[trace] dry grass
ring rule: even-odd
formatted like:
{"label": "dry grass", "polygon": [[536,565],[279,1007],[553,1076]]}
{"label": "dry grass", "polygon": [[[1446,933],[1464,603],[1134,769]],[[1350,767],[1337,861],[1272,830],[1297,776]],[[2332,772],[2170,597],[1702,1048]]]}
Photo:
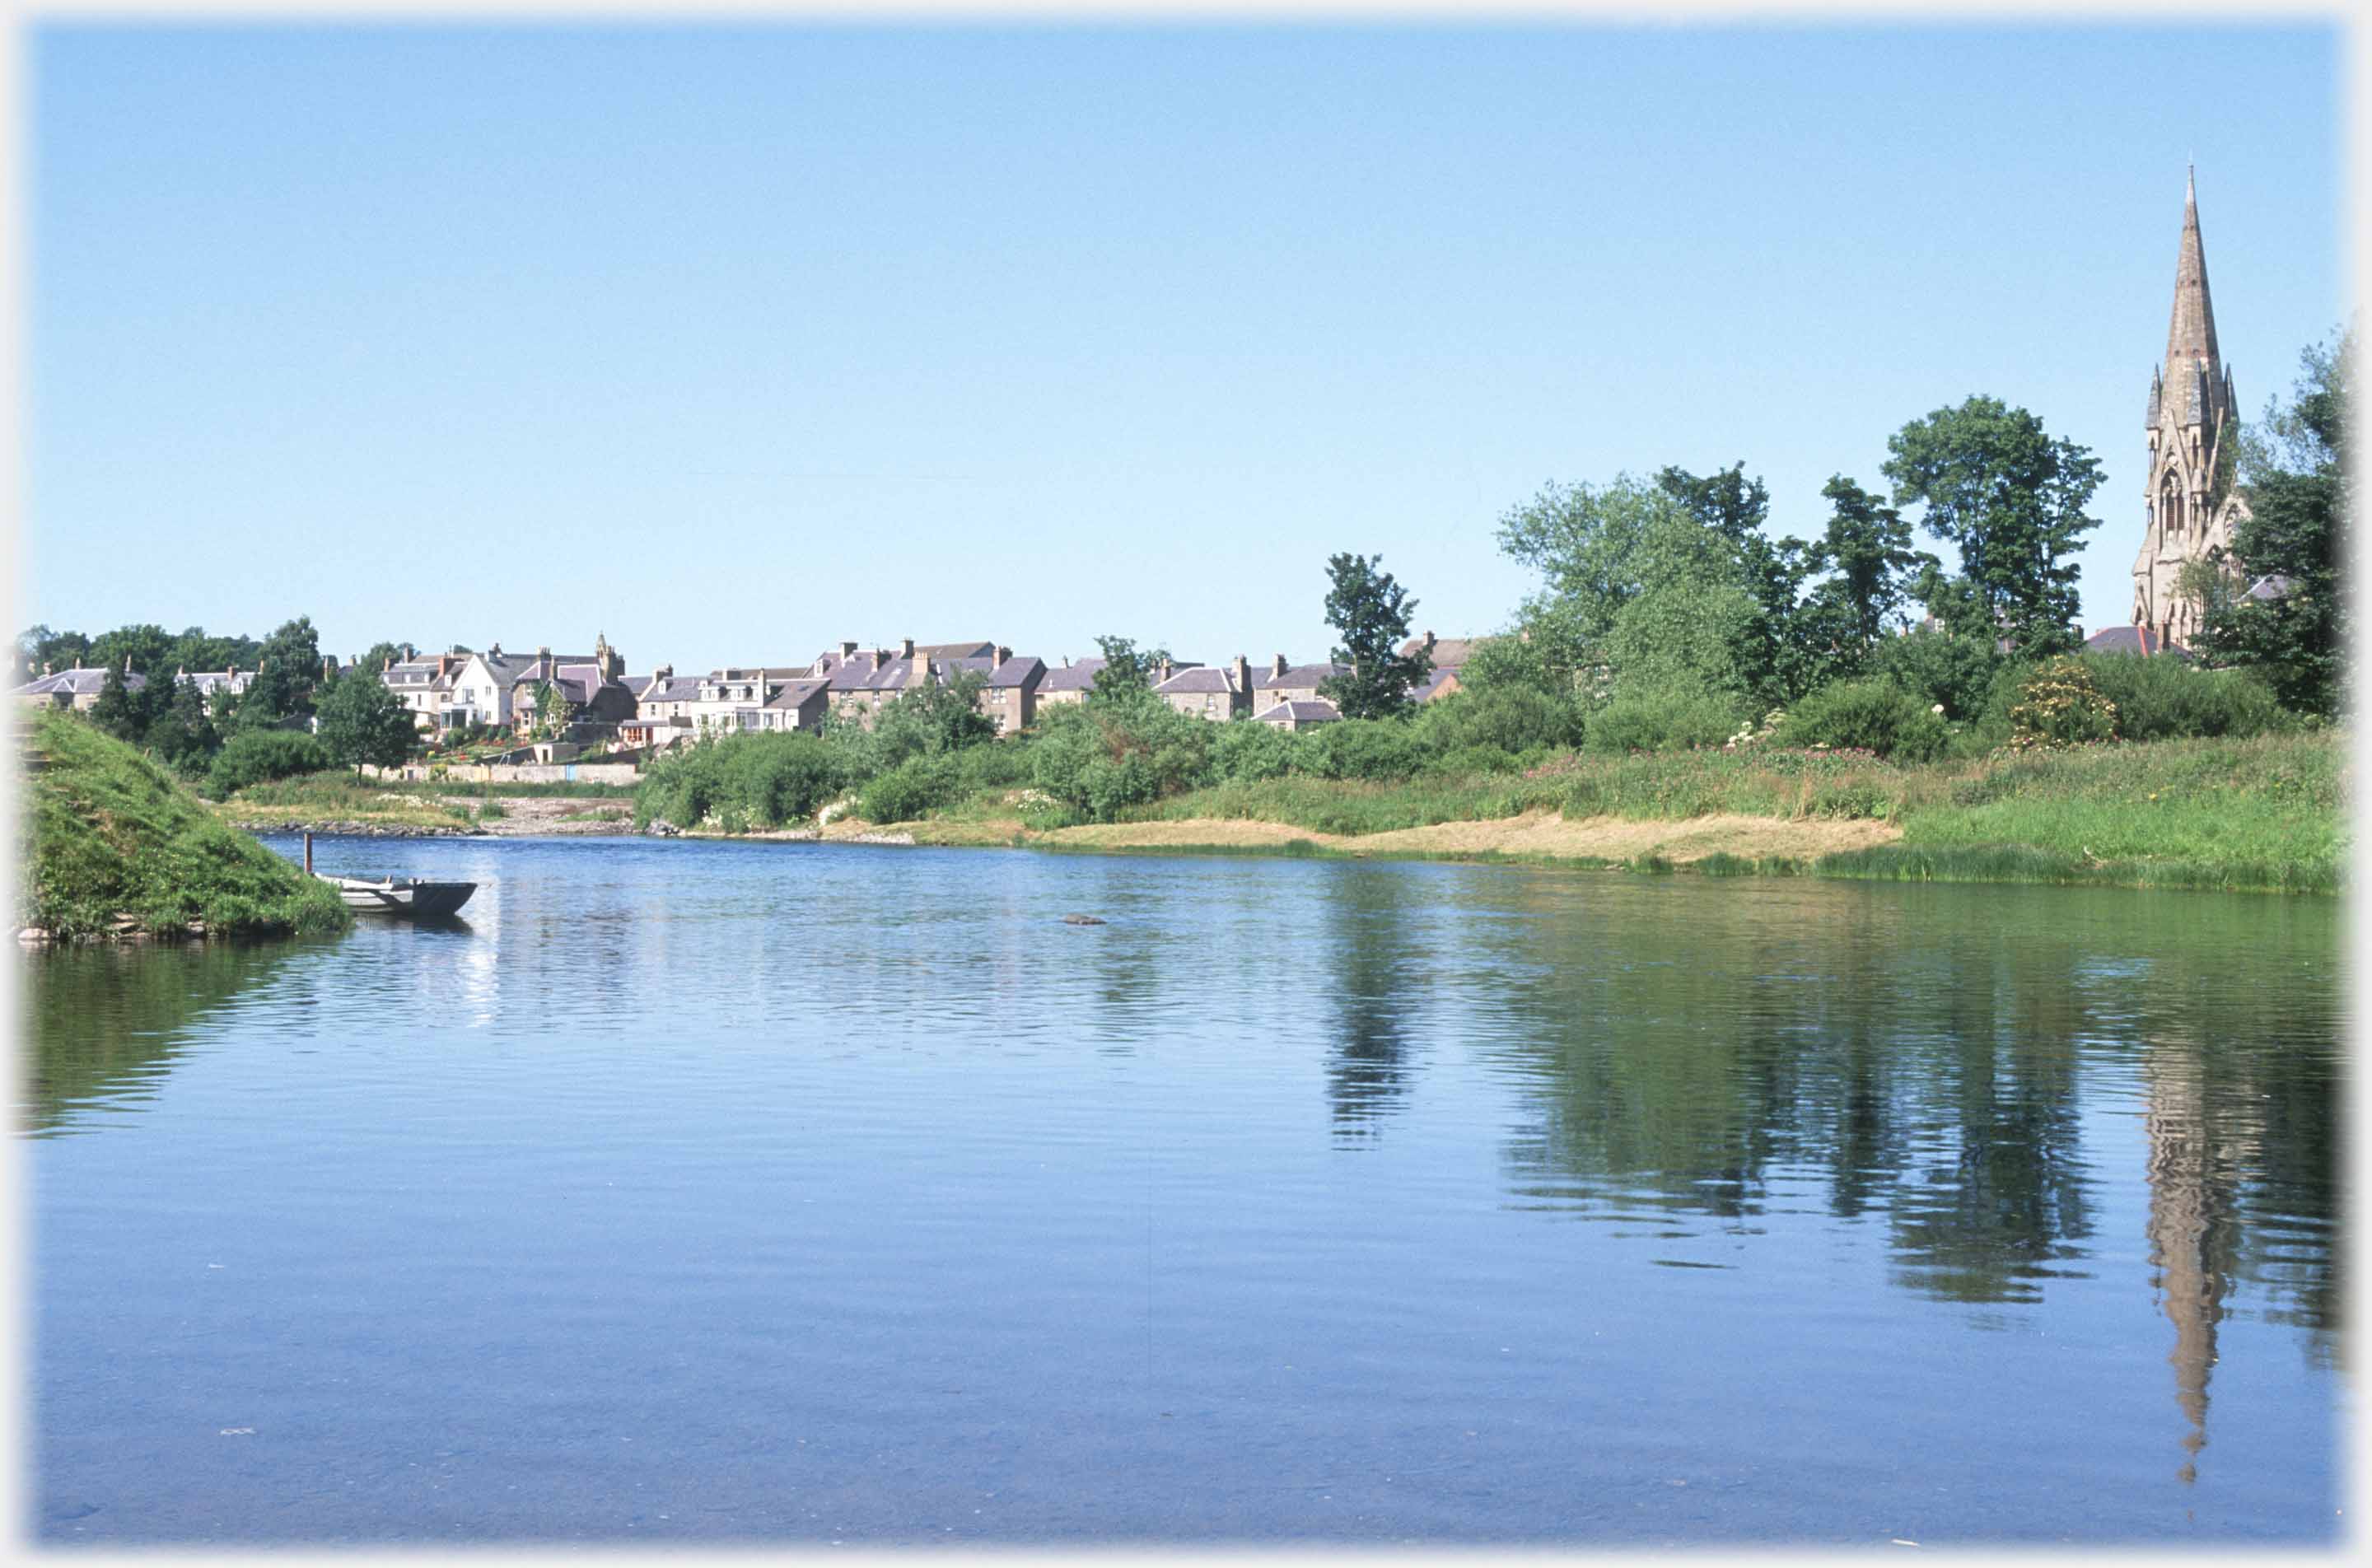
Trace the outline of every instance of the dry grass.
{"label": "dry grass", "polygon": [[1805,858],[1894,842],[1901,833],[1893,824],[1867,819],[1786,819],[1724,814],[1671,821],[1637,820],[1603,816],[1569,819],[1555,812],[1536,811],[1497,819],[1450,822],[1361,835],[1332,834],[1283,823],[1238,819],[1172,820],[1083,826],[1026,835],[1027,842],[1077,848],[1275,848],[1297,840],[1349,854],[1471,854],[1591,861],[1657,859],[1682,865],[1715,855]]}

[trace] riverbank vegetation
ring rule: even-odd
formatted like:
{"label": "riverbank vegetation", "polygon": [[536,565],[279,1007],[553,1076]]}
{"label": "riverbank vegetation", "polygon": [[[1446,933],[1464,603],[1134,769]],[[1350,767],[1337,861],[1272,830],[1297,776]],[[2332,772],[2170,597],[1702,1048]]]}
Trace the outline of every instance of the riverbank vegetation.
{"label": "riverbank vegetation", "polygon": [[[1176,714],[1151,692],[1142,659],[1113,656],[1082,703],[1042,709],[1030,733],[1003,740],[954,722],[949,693],[915,693],[888,704],[872,731],[723,738],[653,765],[636,796],[637,821],[723,831],[779,830],[847,812],[877,825],[927,823],[917,838],[1043,840],[1092,824],[1176,845],[1178,823],[1266,822],[1310,830],[1314,851],[1459,822],[1750,819],[1883,823],[1889,839],[1815,862],[1827,874],[2328,889],[2341,880],[2345,779],[2336,731],[2343,618],[2333,542],[2348,514],[2343,443],[2351,344],[2309,352],[2296,394],[2243,446],[2238,479],[2262,517],[2236,540],[2250,573],[2287,586],[2250,598],[2236,562],[2215,560],[2190,583],[2204,627],[2197,657],[2083,653],[2076,585],[2099,464],[2028,412],[1980,395],[1912,421],[1889,439],[1885,494],[1837,474],[1823,489],[1827,521],[1812,540],[1773,533],[1767,488],[1740,466],[1548,487],[1502,517],[1500,547],[1538,578],[1509,628],[1471,646],[1452,692],[1414,703],[1425,660],[1401,656],[1415,602],[1371,556],[1334,555],[1325,605],[1340,673],[1320,687],[1344,716],[1307,732]],[[1793,858],[1763,856],[1755,869],[1800,869]],[[1914,547],[1920,530],[1953,560]]]}
{"label": "riverbank vegetation", "polygon": [[76,716],[41,713],[20,728],[29,797],[20,824],[20,924],[63,938],[141,935],[158,937],[270,935],[343,930],[352,919],[333,890],[234,827],[158,763]]}

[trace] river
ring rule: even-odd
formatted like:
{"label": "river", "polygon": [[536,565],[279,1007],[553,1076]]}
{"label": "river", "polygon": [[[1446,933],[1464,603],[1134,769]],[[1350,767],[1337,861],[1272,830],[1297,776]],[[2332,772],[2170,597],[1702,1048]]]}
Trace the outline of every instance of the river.
{"label": "river", "polygon": [[30,1047],[17,1119],[29,1186],[29,1528],[42,1542],[1544,1543],[2331,1543],[2343,1520],[2341,909],[2330,900],[2082,889],[1891,886],[1480,866],[692,842],[323,841],[321,867],[476,879],[482,888],[452,928],[370,923],[327,943],[25,957]]}

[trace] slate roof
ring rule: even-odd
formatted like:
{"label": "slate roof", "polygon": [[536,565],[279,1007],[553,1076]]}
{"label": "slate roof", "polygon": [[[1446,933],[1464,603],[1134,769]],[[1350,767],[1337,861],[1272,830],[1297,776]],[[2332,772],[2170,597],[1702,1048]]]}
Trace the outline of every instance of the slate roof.
{"label": "slate roof", "polygon": [[1418,702],[1429,701],[1440,693],[1442,688],[1459,675],[1458,667],[1436,666],[1424,681],[1412,689],[1411,693],[1413,699]]}
{"label": "slate roof", "polygon": [[831,682],[821,678],[805,678],[787,681],[764,705],[772,709],[796,710],[819,693],[828,691]]}
{"label": "slate roof", "polygon": [[1081,658],[1063,667],[1048,666],[1045,678],[1039,688],[1041,694],[1063,691],[1083,691],[1091,689],[1095,674],[1102,668],[1107,661],[1099,656]]}
{"label": "slate roof", "polygon": [[2287,596],[2295,587],[2295,580],[2282,574],[2271,574],[2257,579],[2241,597],[2248,599],[2273,601]]}
{"label": "slate roof", "polygon": [[1232,692],[1235,689],[1230,671],[1223,667],[1205,667],[1196,666],[1178,670],[1171,678],[1153,689],[1159,695]]}
{"label": "slate roof", "polygon": [[989,641],[981,641],[936,645],[916,645],[916,653],[921,656],[939,660],[956,660],[994,657],[995,645]]}
{"label": "slate roof", "polygon": [[[1432,655],[1432,665],[1436,669],[1458,669],[1467,663],[1473,651],[1488,639],[1478,637],[1437,638]],[[1421,635],[1409,638],[1397,650],[1402,656],[1413,656],[1423,649],[1424,638]]]}
{"label": "slate roof", "polygon": [[702,678],[692,676],[669,677],[664,682],[651,677],[651,684],[640,694],[639,701],[643,703],[690,702],[697,700]]}
{"label": "slate roof", "polygon": [[2144,626],[2120,625],[2095,633],[2086,641],[2085,649],[2089,652],[2147,655],[2167,653],[2186,661],[2193,657],[2181,645],[2166,642],[2155,629]]}
{"label": "slate roof", "polygon": [[[18,696],[54,695],[63,692],[77,696],[97,694],[103,690],[108,669],[77,667],[35,680],[17,689],[13,694]],[[147,677],[135,670],[124,677],[126,691],[145,691]]]}
{"label": "slate roof", "polygon": [[1027,685],[1033,673],[1042,675],[1046,668],[1043,660],[1034,656],[1015,656],[1006,660],[1003,665],[990,668],[988,685],[992,688],[1017,689]]}
{"label": "slate roof", "polygon": [[1273,667],[1254,667],[1253,684],[1255,691],[1277,689],[1314,688],[1322,680],[1350,674],[1349,666],[1328,663],[1288,666],[1282,677],[1273,673]]}
{"label": "slate roof", "polygon": [[1343,716],[1332,703],[1320,700],[1288,700],[1280,702],[1257,715],[1261,722],[1273,723],[1287,716],[1296,722],[1337,722]]}

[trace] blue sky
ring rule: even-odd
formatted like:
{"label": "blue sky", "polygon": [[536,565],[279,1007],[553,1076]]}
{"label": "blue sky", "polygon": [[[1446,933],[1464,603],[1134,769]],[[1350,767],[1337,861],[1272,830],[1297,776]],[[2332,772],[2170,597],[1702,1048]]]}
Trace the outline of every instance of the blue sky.
{"label": "blue sky", "polygon": [[992,637],[1057,662],[1114,632],[1203,658],[1321,656],[1327,554],[1379,552],[1444,636],[1503,626],[1529,581],[1495,550],[1496,519],[1546,482],[1743,461],[1769,482],[1779,531],[1817,534],[1833,471],[1878,487],[1889,432],[1975,391],[2025,405],[2105,464],[2084,581],[2087,627],[2122,621],[2140,525],[2143,401],[2167,332],[2186,157],[2194,156],[2220,340],[2252,416],[2343,315],[2341,37],[2328,27],[1837,28],[1382,27],[150,27],[57,24],[29,34],[29,511],[20,618],[92,633],[131,620],[260,633],[301,610],[341,654],[381,639],[585,649],[604,631],[634,668],[802,660],[832,642]]}

